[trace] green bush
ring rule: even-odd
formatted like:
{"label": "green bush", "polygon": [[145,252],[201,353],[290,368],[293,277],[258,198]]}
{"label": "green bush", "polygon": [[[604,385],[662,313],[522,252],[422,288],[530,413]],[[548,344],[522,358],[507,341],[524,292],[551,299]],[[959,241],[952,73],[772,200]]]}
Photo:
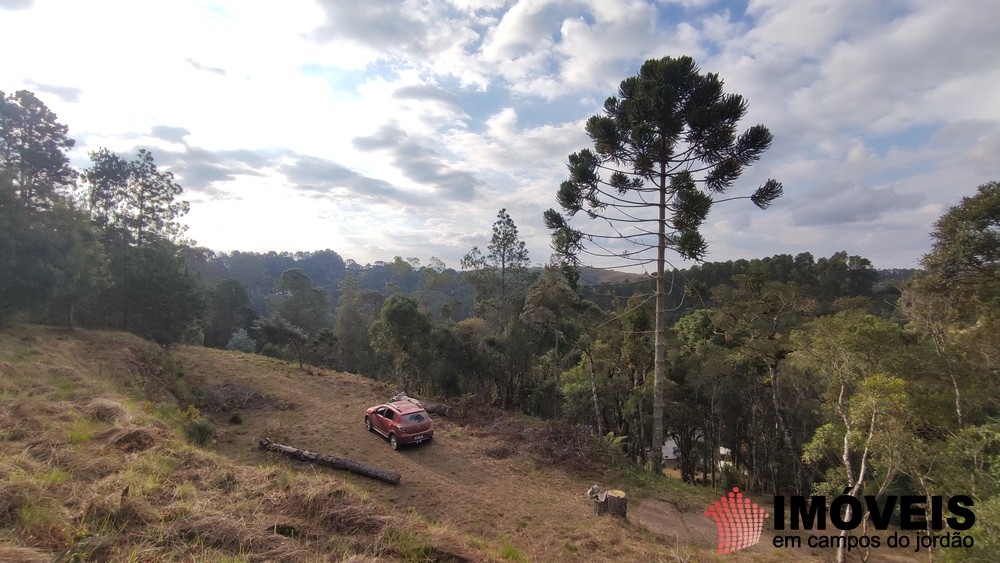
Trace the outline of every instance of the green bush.
{"label": "green bush", "polygon": [[266,344],[261,351],[261,355],[268,357],[279,359],[285,359],[285,355],[281,349],[271,344]]}
{"label": "green bush", "polygon": [[721,467],[721,481],[723,485],[723,490],[729,491],[738,486],[743,487],[745,486],[739,474],[734,465],[727,463]]}
{"label": "green bush", "polygon": [[215,432],[215,426],[209,419],[202,417],[196,419],[187,421],[184,426],[184,430],[185,434],[190,441],[200,446],[206,445],[213,439]]}

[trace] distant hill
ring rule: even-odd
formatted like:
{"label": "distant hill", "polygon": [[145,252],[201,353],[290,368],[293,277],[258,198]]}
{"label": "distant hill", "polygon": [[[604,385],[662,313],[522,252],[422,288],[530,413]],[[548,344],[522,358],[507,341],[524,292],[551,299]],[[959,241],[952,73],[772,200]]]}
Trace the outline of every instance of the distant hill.
{"label": "distant hill", "polygon": [[908,280],[921,270],[912,268],[895,268],[891,269],[877,269],[879,283],[898,282],[904,282]]}
{"label": "distant hill", "polygon": [[632,283],[646,279],[652,279],[646,275],[595,268],[587,266],[580,267],[580,283],[584,285],[591,285],[614,284]]}

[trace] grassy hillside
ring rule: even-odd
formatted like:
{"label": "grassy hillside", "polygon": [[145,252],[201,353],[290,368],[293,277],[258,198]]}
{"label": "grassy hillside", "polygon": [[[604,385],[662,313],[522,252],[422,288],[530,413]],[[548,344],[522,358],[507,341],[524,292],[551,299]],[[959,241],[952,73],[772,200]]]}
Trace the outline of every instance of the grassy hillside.
{"label": "grassy hillside", "polygon": [[[498,412],[467,401],[450,420],[438,417],[434,442],[393,452],[382,438],[363,430],[363,408],[385,400],[393,390],[360,376],[297,367],[259,356],[195,347],[163,349],[124,333],[59,330],[32,326],[0,330],[0,561],[624,561],[714,561],[714,530],[700,512],[716,494],[711,490],[651,483],[638,475],[608,470],[573,429]],[[278,442],[399,471],[403,481],[395,487],[337,470],[312,466],[257,449],[257,441],[265,435]],[[584,493],[592,483],[627,489],[631,497],[629,522],[594,515]],[[761,544],[750,551],[724,560],[780,561],[784,556]]]}
{"label": "grassy hillside", "polygon": [[[399,559],[474,560],[496,558],[487,542],[476,544],[473,538],[449,526],[432,523],[412,512],[388,512],[367,490],[342,475],[289,464],[265,455],[255,462],[231,459],[215,451],[210,441],[204,448],[190,443],[208,423],[192,411],[184,412],[172,401],[175,395],[210,396],[211,389],[200,390],[183,378],[183,363],[188,356],[198,359],[193,350],[177,359],[130,335],[84,332],[69,334],[37,328],[0,332],[0,561],[92,560],[97,561],[305,561]],[[261,375],[284,365],[260,366]],[[294,408],[278,399],[275,408]]]}

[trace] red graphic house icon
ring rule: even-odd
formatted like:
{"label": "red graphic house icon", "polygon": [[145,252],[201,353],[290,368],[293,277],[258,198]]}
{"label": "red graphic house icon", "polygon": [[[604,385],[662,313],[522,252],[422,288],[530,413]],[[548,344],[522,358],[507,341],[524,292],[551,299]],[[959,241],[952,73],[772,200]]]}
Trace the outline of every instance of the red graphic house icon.
{"label": "red graphic house icon", "polygon": [[770,515],[740,492],[738,487],[734,487],[732,491],[709,506],[704,513],[715,521],[718,537],[718,543],[717,554],[727,553],[748,548],[758,543],[765,519]]}

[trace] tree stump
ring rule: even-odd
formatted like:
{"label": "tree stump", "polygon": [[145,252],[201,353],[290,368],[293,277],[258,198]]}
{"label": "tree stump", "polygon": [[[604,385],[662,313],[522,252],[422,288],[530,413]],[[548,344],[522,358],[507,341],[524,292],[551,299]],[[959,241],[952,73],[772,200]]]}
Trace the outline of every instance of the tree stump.
{"label": "tree stump", "polygon": [[610,490],[599,493],[593,498],[595,515],[609,514],[627,520],[627,497],[625,492],[620,490]]}

